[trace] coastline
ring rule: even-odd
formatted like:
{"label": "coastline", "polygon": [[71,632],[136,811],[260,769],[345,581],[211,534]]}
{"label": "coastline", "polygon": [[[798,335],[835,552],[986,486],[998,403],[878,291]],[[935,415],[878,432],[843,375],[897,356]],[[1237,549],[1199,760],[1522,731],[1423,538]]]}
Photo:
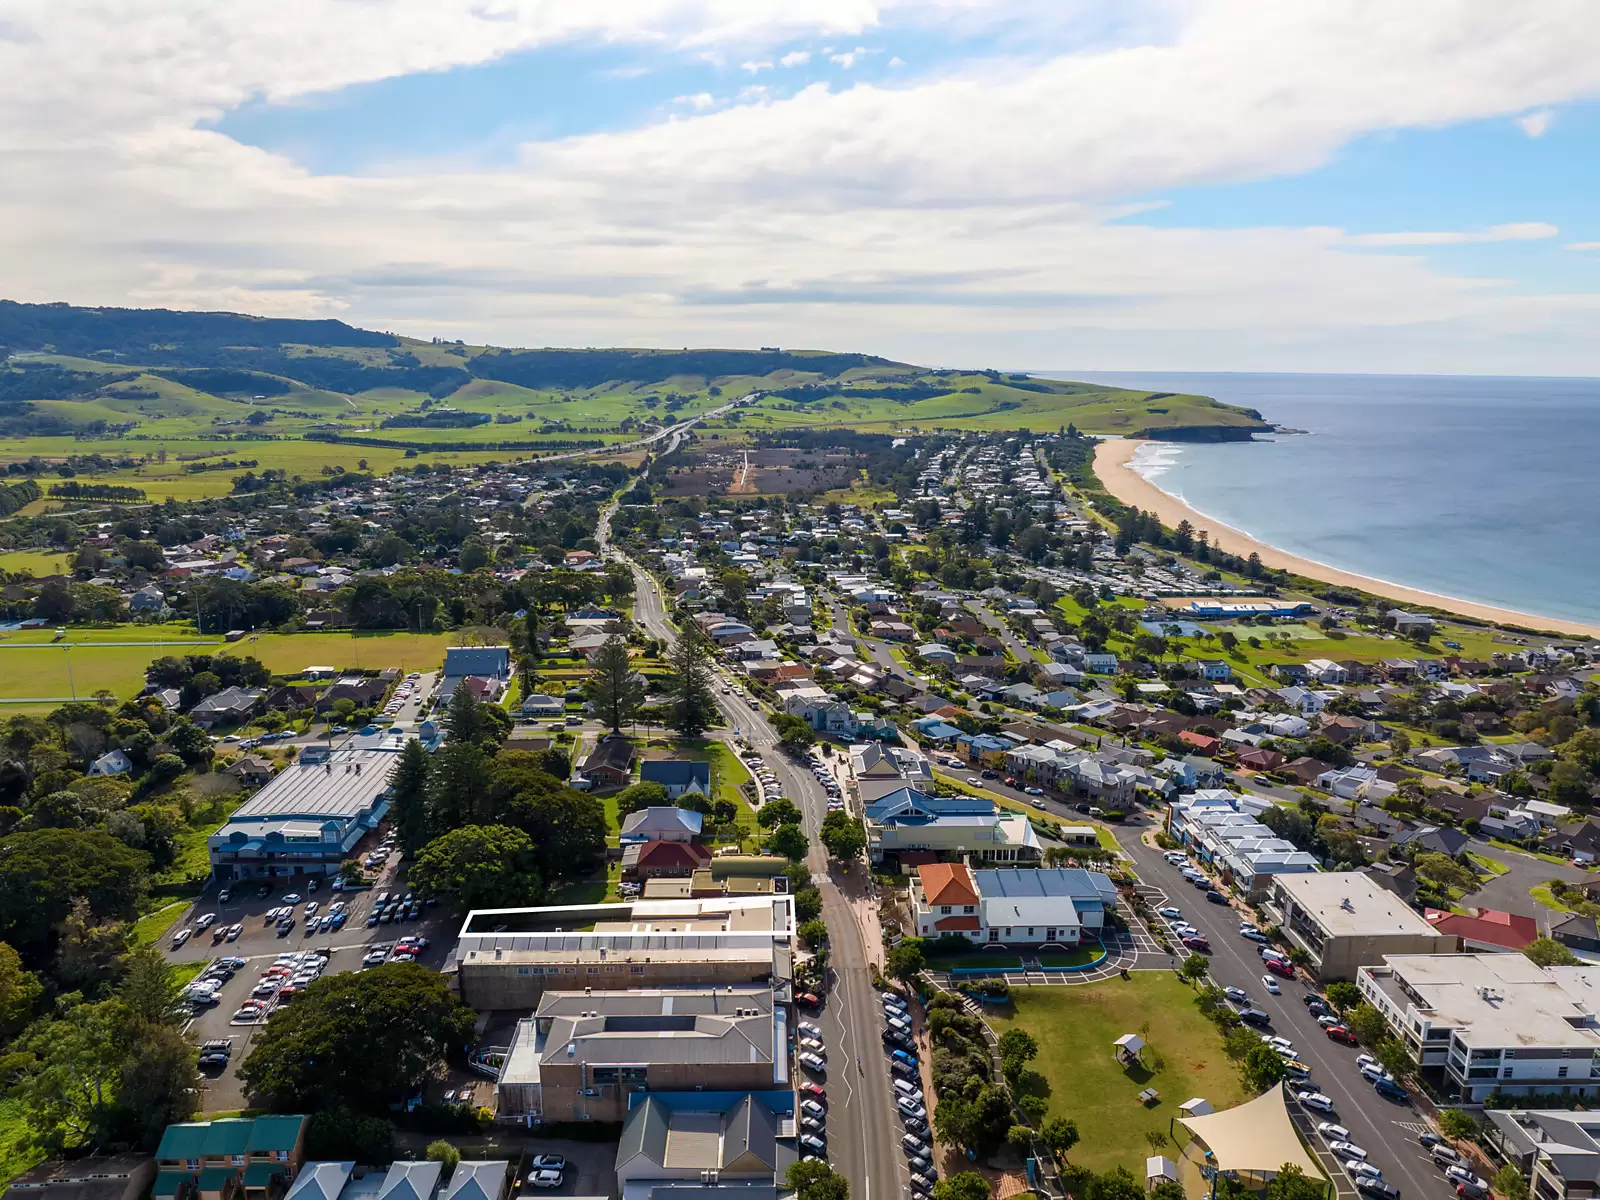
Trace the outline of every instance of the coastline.
{"label": "coastline", "polygon": [[1264,565],[1328,583],[1349,587],[1401,603],[1432,608],[1492,623],[1518,625],[1526,628],[1600,637],[1600,626],[1547,617],[1460,599],[1349,572],[1280,550],[1195,510],[1130,469],[1129,463],[1145,441],[1126,438],[1104,438],[1097,444],[1093,467],[1104,489],[1122,503],[1155,513],[1162,523],[1172,528],[1187,519],[1194,528],[1208,530],[1212,544],[1231,554],[1247,557],[1255,552]]}

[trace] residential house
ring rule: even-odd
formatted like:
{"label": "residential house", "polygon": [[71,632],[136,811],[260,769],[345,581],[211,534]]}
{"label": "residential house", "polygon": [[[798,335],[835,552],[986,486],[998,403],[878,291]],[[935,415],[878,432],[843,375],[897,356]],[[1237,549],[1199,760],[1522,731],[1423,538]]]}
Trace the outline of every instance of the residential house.
{"label": "residential house", "polygon": [[665,788],[669,799],[676,800],[686,795],[709,796],[711,787],[709,762],[662,759],[647,759],[642,762],[640,768],[640,782],[660,783]]}
{"label": "residential house", "polygon": [[53,1159],[39,1164],[13,1178],[5,1195],[10,1200],[138,1200],[146,1194],[155,1176],[155,1159],[145,1154],[126,1153],[110,1155],[93,1155],[69,1160]]}
{"label": "residential house", "polygon": [[1504,951],[1520,952],[1540,935],[1538,922],[1533,918],[1485,908],[1459,913],[1427,907],[1423,916],[1438,932],[1460,937],[1464,953]]}
{"label": "residential house", "polygon": [[438,1200],[507,1200],[511,1180],[510,1163],[505,1160],[463,1160],[457,1163],[439,1194]]}
{"label": "residential house", "polygon": [[630,813],[622,819],[620,840],[622,844],[662,841],[688,842],[696,840],[701,836],[704,816],[696,811],[675,807],[653,806]]}
{"label": "residential house", "polygon": [[333,711],[339,700],[348,700],[357,709],[373,707],[381,701],[387,689],[382,681],[374,677],[351,676],[337,680],[316,700],[314,708],[317,713],[324,714]]}
{"label": "residential house", "polygon": [[237,759],[226,769],[226,774],[249,786],[257,786],[270,780],[274,771],[274,764],[269,760],[256,754],[244,754]]}
{"label": "residential house", "polygon": [[777,1195],[790,1165],[799,1158],[793,1138],[780,1135],[780,1124],[792,1128],[792,1111],[786,1121],[773,1106],[780,1103],[793,1104],[793,1092],[685,1092],[649,1095],[631,1108],[626,1117],[616,1155],[616,1176],[622,1196],[670,1200],[673,1190],[688,1189],[686,1200],[698,1200],[712,1180],[720,1192],[731,1187],[750,1194],[751,1200],[770,1200]]}
{"label": "residential house", "polygon": [[1117,899],[1115,887],[1103,873],[1076,869],[990,869],[973,871],[963,864],[930,864],[919,867],[911,889],[912,910],[919,937],[958,935],[978,945],[1032,946],[1078,944],[1085,934],[1097,939],[1107,911],[1114,909]]}
{"label": "residential house", "polygon": [[1552,919],[1550,925],[1549,936],[1573,950],[1600,956],[1600,929],[1593,918],[1579,913],[1569,913]]}
{"label": "residential house", "polygon": [[120,749],[114,749],[92,761],[87,773],[91,776],[114,776],[129,773],[133,768],[133,762],[125,752]]}
{"label": "residential house", "polygon": [[864,805],[870,856],[874,863],[889,855],[922,854],[956,857],[965,855],[996,862],[1035,861],[1042,855],[1038,838],[1024,813],[998,812],[993,802],[982,797],[964,796],[936,797],[909,786],[897,789]]}
{"label": "residential house", "polygon": [[305,1130],[309,1119],[302,1115],[271,1115],[252,1118],[230,1118],[168,1125],[155,1154],[157,1173],[152,1193],[155,1200],[175,1200],[186,1193],[197,1200],[267,1200],[270,1191],[279,1195],[303,1163]]}
{"label": "residential house", "polygon": [[247,720],[256,709],[265,694],[265,690],[257,688],[243,688],[234,686],[204,698],[194,705],[189,714],[193,723],[207,730],[218,724],[237,723]]}
{"label": "residential house", "polygon": [[611,789],[624,787],[630,782],[634,755],[634,747],[631,741],[624,736],[607,735],[601,738],[579,769],[579,774],[593,787],[601,789]]}
{"label": "residential house", "polygon": [[697,842],[675,841],[653,841],[649,842],[632,842],[623,847],[622,874],[624,878],[644,880],[648,879],[688,877],[708,866],[712,859],[712,850]]}

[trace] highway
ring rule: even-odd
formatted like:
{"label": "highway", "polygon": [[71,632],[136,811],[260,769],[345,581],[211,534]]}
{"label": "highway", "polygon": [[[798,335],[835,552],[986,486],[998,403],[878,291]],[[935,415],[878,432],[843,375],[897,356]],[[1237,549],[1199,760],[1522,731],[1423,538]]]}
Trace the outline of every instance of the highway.
{"label": "highway", "polygon": [[[826,809],[826,793],[813,775],[779,748],[777,733],[756,706],[734,691],[722,692],[722,684],[737,682],[719,671],[716,698],[727,724],[722,736],[742,735],[759,753],[781,783],[784,794],[802,808],[804,829],[812,843],[807,861],[822,897],[823,918],[830,932],[832,985],[817,1023],[822,1027],[827,1048],[828,1158],[863,1197],[905,1195],[908,1171],[898,1143],[901,1132],[893,1101],[881,1035],[883,1024],[881,1008],[871,981],[869,962],[879,954],[874,905],[864,867],[859,863],[845,872],[829,866],[817,835]],[[651,575],[632,563],[635,576],[635,618],[647,634],[670,644],[675,636],[659,586]]]}

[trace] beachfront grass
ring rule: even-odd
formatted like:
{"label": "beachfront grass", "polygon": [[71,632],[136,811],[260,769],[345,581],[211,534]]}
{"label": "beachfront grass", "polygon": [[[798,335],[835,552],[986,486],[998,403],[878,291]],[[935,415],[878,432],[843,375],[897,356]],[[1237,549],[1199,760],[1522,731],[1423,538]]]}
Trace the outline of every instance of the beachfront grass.
{"label": "beachfront grass", "polygon": [[[989,1020],[998,1034],[1015,1025],[1035,1036],[1041,1052],[1030,1066],[1044,1078],[1049,1114],[1075,1119],[1082,1138],[1070,1155],[1074,1163],[1100,1173],[1121,1165],[1142,1178],[1144,1161],[1154,1151],[1146,1134],[1166,1135],[1178,1105],[1193,1096],[1204,1096],[1220,1111],[1247,1099],[1236,1069],[1224,1053],[1217,1029],[1196,1010],[1193,990],[1165,971],[1136,971],[1127,978],[1077,986],[1014,989],[1010,1013]],[[1125,1068],[1113,1058],[1112,1043],[1126,1033],[1136,1033],[1146,1041],[1142,1066]],[[1137,1098],[1145,1087],[1159,1090],[1160,1100],[1146,1107]],[[1176,1147],[1170,1144],[1160,1152],[1172,1155]]]}
{"label": "beachfront grass", "polygon": [[[55,642],[52,630],[27,630],[0,637],[0,701],[35,700],[43,703],[73,696],[86,698],[103,689],[124,700],[144,687],[144,674],[151,660],[167,655],[227,653],[258,658],[273,674],[295,675],[309,665],[327,665],[338,669],[379,670],[393,666],[404,671],[437,669],[447,648],[459,642],[460,634],[391,632],[275,634],[263,633],[230,644],[217,637],[197,635],[182,625],[125,625],[70,629],[63,641]],[[6,704],[4,712],[24,711],[20,706]]]}

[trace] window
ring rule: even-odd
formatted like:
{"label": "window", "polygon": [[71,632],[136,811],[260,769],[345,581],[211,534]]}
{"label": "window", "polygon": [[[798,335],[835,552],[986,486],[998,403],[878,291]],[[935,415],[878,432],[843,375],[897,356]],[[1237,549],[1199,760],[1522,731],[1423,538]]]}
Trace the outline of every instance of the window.
{"label": "window", "polygon": [[1508,1066],[1503,1069],[1501,1078],[1508,1079],[1513,1078],[1514,1072],[1514,1068]]}
{"label": "window", "polygon": [[962,911],[966,914],[972,914],[976,911],[975,906],[971,905],[965,905]]}
{"label": "window", "polygon": [[1567,1078],[1569,1066],[1563,1065],[1558,1068],[1558,1078]]}
{"label": "window", "polygon": [[231,1162],[233,1166],[241,1166],[245,1165],[245,1156],[242,1154],[236,1154],[231,1157]]}
{"label": "window", "polygon": [[951,906],[945,905],[940,908],[941,915],[949,915],[952,910]]}

